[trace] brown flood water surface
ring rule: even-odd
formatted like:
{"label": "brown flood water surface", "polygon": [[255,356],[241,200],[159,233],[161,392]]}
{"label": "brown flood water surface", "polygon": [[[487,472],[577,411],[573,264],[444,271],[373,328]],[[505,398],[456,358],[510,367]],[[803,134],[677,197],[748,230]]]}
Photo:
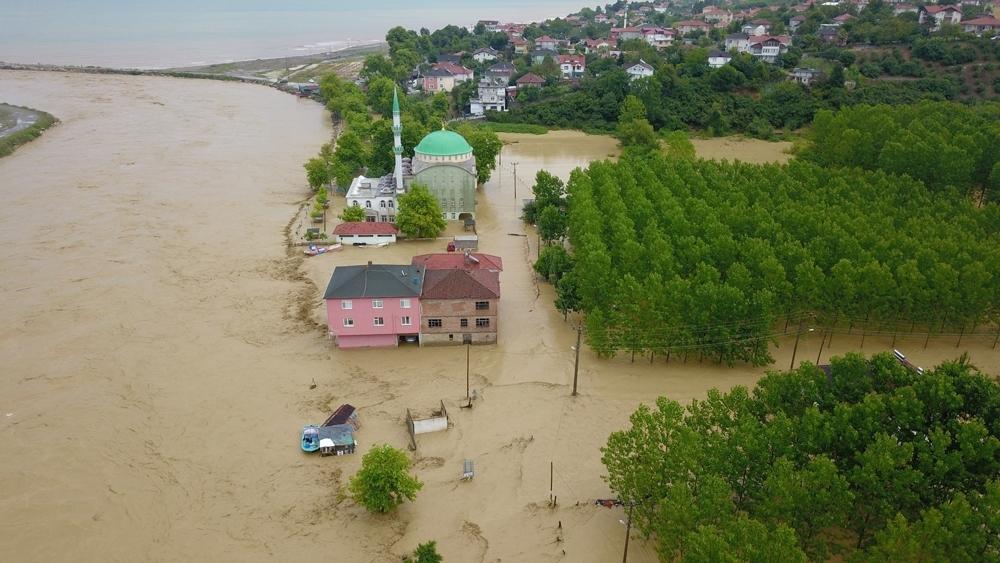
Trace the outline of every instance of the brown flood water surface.
{"label": "brown flood water surface", "polygon": [[[0,335],[0,552],[17,561],[396,561],[420,542],[435,539],[446,561],[613,561],[621,557],[624,512],[592,506],[593,499],[611,496],[601,477],[600,448],[638,405],[664,395],[685,403],[713,388],[752,385],[765,369],[621,358],[600,362],[585,347],[580,359],[580,397],[570,398],[576,331],[553,309],[551,287],[535,281],[529,266],[537,251],[534,233],[520,224],[514,192],[513,163],[518,162],[517,199],[528,197],[535,172],[544,166],[565,178],[573,168],[616,153],[614,140],[568,132],[538,136],[507,135],[499,172],[479,193],[478,224],[482,250],[504,257],[499,344],[471,348],[470,386],[481,398],[464,410],[466,354],[460,347],[338,351],[326,339],[321,293],[334,266],[368,261],[408,263],[412,255],[444,249],[445,239],[366,249],[350,248],[304,261],[284,246],[283,231],[306,192],[301,165],[331,133],[322,107],[264,88],[207,81],[33,73],[0,73],[0,100],[50,111],[63,122],[0,163],[0,307],[4,319]],[[360,465],[361,455],[319,459],[298,450],[300,425],[320,422],[343,401],[360,408],[359,455],[378,442],[406,448],[405,409],[426,410],[444,400],[454,425],[446,432],[418,436],[413,471],[425,484],[417,499],[389,515],[373,516],[344,498],[341,487]],[[977,365],[996,368],[999,356],[984,343],[932,342],[927,350],[912,349],[914,361],[927,366],[969,348]],[[657,561],[652,545],[635,537],[628,552],[632,563]],[[459,483],[464,458],[475,461],[476,479]],[[802,341],[799,359],[815,358],[816,338]],[[792,343],[783,341],[775,367],[786,368]],[[558,507],[548,507],[551,461]],[[857,344],[853,337],[837,337],[835,353]],[[865,351],[884,350],[888,343],[867,339]]]}

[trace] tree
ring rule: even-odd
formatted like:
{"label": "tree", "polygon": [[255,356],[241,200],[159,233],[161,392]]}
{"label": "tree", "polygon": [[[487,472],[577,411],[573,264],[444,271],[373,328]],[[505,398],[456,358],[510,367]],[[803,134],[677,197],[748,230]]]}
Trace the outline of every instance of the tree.
{"label": "tree", "polygon": [[497,157],[502,149],[503,145],[497,134],[492,130],[465,123],[458,127],[457,132],[465,138],[472,148],[476,160],[477,176],[477,182],[480,186],[488,181],[497,165]]}
{"label": "tree", "polygon": [[540,237],[546,241],[553,241],[561,239],[565,235],[566,225],[566,214],[554,206],[547,206],[541,210],[538,216],[537,225]]}
{"label": "tree", "polygon": [[328,162],[321,158],[316,157],[311,159],[304,164],[304,168],[306,169],[307,179],[310,186],[314,191],[326,185],[330,182],[330,171]]}
{"label": "tree", "polygon": [[402,233],[411,238],[435,238],[446,228],[446,222],[437,199],[432,195],[427,187],[418,183],[413,183],[405,194],[399,197],[398,203],[399,207],[396,220],[396,224]]}
{"label": "tree", "polygon": [[410,462],[405,452],[387,445],[375,445],[362,459],[362,467],[350,481],[349,489],[355,501],[372,512],[383,513],[391,511],[406,500],[413,500],[422,486],[421,481],[407,473]]}
{"label": "tree", "polygon": [[404,563],[441,563],[443,560],[442,556],[436,551],[436,541],[432,540],[418,545],[412,556],[404,559]]}
{"label": "tree", "polygon": [[365,214],[364,209],[359,206],[350,205],[346,207],[338,217],[344,222],[360,222],[365,220]]}
{"label": "tree", "polygon": [[370,108],[377,113],[388,118],[392,113],[392,107],[393,93],[396,88],[396,85],[392,78],[384,76],[376,76],[369,81],[367,91],[367,101]]}

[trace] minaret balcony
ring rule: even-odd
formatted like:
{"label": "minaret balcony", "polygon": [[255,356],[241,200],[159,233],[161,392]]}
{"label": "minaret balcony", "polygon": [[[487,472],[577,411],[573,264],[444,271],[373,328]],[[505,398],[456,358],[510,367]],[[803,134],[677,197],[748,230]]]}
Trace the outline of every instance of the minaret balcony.
{"label": "minaret balcony", "polygon": [[392,131],[394,135],[400,135],[402,130],[402,129],[401,125],[393,125],[392,127]]}
{"label": "minaret balcony", "polygon": [[403,147],[396,145],[398,146],[394,146],[393,151],[395,155],[401,155],[403,152]]}

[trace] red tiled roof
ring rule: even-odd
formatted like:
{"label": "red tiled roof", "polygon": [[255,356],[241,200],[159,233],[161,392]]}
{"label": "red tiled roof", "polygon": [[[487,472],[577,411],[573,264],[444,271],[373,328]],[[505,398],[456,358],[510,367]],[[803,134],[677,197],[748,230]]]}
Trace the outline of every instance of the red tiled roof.
{"label": "red tiled roof", "polygon": [[924,6],[923,8],[927,13],[934,14],[941,12],[950,10],[955,11],[959,11],[955,6],[947,5],[943,6],[937,5],[932,6]]}
{"label": "red tiled roof", "polygon": [[545,81],[545,79],[539,76],[532,73],[527,73],[521,77],[515,82],[518,84],[543,84]]}
{"label": "red tiled roof", "polygon": [[434,68],[439,69],[446,70],[454,74],[472,74],[472,71],[466,67],[449,62],[440,62],[436,64],[435,63]]}
{"label": "red tiled roof", "polygon": [[966,20],[961,22],[962,25],[985,25],[1000,26],[1000,20],[990,15],[985,15],[974,19]]}
{"label": "red tiled roof", "polygon": [[411,265],[422,265],[427,270],[463,269],[470,270],[482,269],[503,271],[502,258],[498,256],[478,253],[469,254],[479,262],[467,260],[464,253],[451,252],[453,253],[439,253],[414,256],[411,261]]}
{"label": "red tiled roof", "polygon": [[557,40],[553,38],[546,35],[541,37],[540,37],[535,40],[536,43],[541,42],[557,42]]}
{"label": "red tiled roof", "polygon": [[399,231],[393,223],[381,222],[349,222],[338,224],[334,230],[334,234],[339,235],[359,235],[370,234],[381,235],[398,234]]}
{"label": "red tiled roof", "polygon": [[751,45],[763,43],[769,40],[773,39],[784,45],[789,45],[791,42],[791,38],[788,36],[782,36],[763,35],[759,36],[753,36],[748,38],[748,44]]}
{"label": "red tiled roof", "polygon": [[421,298],[428,299],[492,299],[500,297],[499,271],[479,270],[470,271],[458,269],[449,270],[426,270]]}
{"label": "red tiled roof", "polygon": [[584,65],[586,58],[582,55],[557,55],[558,63],[562,64],[566,63],[571,64],[577,64]]}

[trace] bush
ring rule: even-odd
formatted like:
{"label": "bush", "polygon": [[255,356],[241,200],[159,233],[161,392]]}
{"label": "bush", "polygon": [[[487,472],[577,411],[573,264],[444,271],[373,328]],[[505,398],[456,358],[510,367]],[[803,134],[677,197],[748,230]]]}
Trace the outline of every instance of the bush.
{"label": "bush", "polygon": [[412,556],[404,559],[404,563],[441,563],[443,560],[442,556],[436,551],[436,541],[430,541],[419,545]]}

